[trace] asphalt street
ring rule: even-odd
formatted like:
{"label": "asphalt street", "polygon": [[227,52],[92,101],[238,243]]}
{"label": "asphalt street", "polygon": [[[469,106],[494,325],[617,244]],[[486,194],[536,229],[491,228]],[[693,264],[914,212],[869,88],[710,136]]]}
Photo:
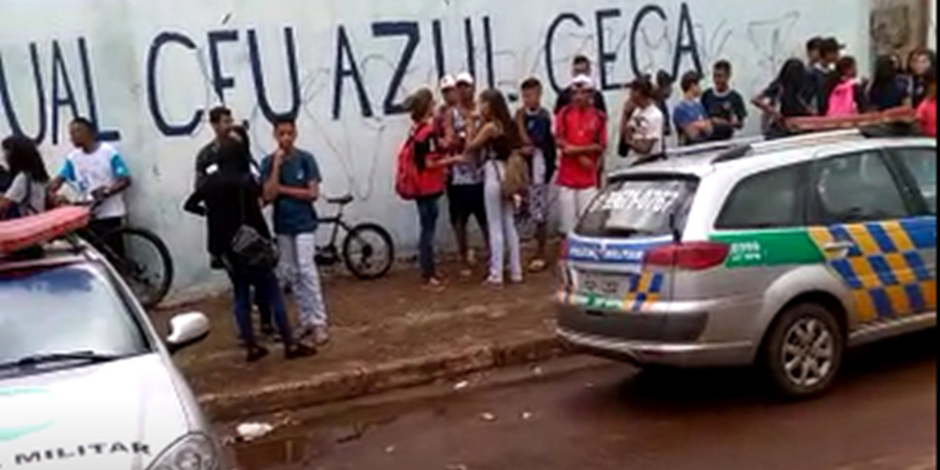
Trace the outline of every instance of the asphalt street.
{"label": "asphalt street", "polygon": [[[779,401],[764,389],[751,370],[711,370],[663,375],[644,374],[624,364],[587,361],[563,372],[532,374],[532,380],[499,381],[499,374],[466,384],[446,384],[451,393],[398,398],[386,404],[333,409],[329,414],[291,411],[284,427],[260,441],[234,446],[242,469],[389,470],[507,470],[744,469],[777,470],[923,470],[936,468],[936,331],[866,347],[851,354],[833,391],[817,399],[793,403]],[[542,366],[551,372],[554,363]]]}

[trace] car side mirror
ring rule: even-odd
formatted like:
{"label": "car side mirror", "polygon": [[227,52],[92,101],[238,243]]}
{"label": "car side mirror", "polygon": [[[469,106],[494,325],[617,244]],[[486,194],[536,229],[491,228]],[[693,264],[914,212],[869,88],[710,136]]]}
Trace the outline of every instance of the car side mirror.
{"label": "car side mirror", "polygon": [[207,338],[210,332],[210,323],[206,315],[196,312],[177,315],[170,320],[170,332],[165,341],[166,346],[170,353],[174,354],[179,351],[195,344]]}

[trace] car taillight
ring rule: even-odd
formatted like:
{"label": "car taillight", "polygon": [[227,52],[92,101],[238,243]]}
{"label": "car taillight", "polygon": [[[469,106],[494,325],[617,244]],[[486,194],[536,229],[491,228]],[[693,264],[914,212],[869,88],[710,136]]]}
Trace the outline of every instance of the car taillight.
{"label": "car taillight", "polygon": [[717,266],[724,262],[730,251],[730,246],[722,243],[706,242],[685,242],[665,245],[648,252],[645,259],[645,265],[671,267],[690,270],[703,270]]}

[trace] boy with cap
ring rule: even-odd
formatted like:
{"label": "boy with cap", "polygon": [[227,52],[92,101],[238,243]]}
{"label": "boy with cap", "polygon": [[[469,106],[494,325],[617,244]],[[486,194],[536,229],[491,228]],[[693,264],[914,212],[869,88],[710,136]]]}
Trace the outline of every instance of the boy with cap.
{"label": "boy with cap", "polygon": [[559,197],[562,231],[565,235],[572,233],[577,221],[597,194],[600,181],[600,171],[603,155],[606,150],[608,141],[607,130],[607,115],[593,107],[592,98],[595,91],[592,79],[585,75],[579,75],[571,82],[572,102],[558,113],[556,120],[556,135],[561,154],[557,182],[560,189]]}
{"label": "boy with cap", "polygon": [[484,200],[484,174],[480,155],[475,152],[466,152],[465,148],[470,120],[478,118],[475,95],[475,84],[473,76],[465,71],[455,77],[456,98],[457,102],[444,117],[444,141],[452,153],[464,157],[459,161],[451,166],[447,190],[451,223],[455,234],[460,260],[463,266],[460,273],[462,277],[472,276],[472,261],[468,239],[467,226],[471,217],[475,219],[482,233],[486,236],[488,229]]}

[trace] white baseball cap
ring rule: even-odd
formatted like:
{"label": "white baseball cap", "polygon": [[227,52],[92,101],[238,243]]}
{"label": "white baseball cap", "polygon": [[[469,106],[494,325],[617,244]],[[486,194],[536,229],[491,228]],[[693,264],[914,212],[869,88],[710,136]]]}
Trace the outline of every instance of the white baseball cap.
{"label": "white baseball cap", "polygon": [[593,79],[586,75],[581,74],[576,76],[572,79],[571,86],[575,88],[582,88],[593,89],[595,85]]}
{"label": "white baseball cap", "polygon": [[462,72],[456,76],[456,84],[461,84],[474,85],[475,81],[473,76],[468,72]]}
{"label": "white baseball cap", "polygon": [[452,75],[448,74],[443,77],[440,82],[440,90],[444,91],[455,88],[457,84],[457,79]]}

